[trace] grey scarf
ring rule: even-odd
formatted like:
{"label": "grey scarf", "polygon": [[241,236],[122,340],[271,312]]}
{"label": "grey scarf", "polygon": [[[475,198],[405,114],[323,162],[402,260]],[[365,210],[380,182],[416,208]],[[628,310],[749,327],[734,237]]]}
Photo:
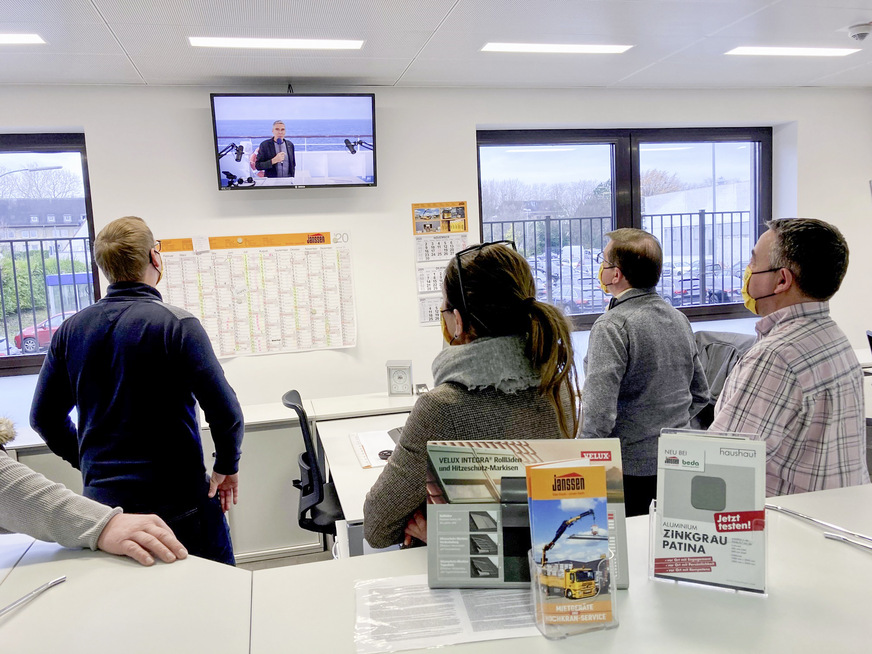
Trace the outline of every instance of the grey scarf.
{"label": "grey scarf", "polygon": [[492,387],[502,392],[513,394],[532,387],[538,387],[541,380],[540,376],[524,353],[525,338],[518,336],[491,337],[479,338],[467,344],[451,346],[442,350],[433,361],[432,368],[435,386],[449,381],[460,384],[470,390],[474,390]]}

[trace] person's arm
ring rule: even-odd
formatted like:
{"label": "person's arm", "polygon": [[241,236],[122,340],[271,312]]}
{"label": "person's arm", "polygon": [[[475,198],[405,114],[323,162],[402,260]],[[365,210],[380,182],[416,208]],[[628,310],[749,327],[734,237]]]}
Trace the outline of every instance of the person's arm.
{"label": "person's arm", "polygon": [[405,528],[410,517],[426,503],[426,481],[427,477],[426,446],[428,440],[441,440],[450,439],[453,433],[447,413],[440,402],[434,398],[434,390],[418,399],[404,427],[399,441],[381,474],[367,495],[364,507],[364,537],[372,547],[381,548],[403,542]]}
{"label": "person's arm", "polygon": [[216,452],[209,492],[210,498],[218,492],[225,511],[238,502],[238,467],[244,430],[244,422],[241,408],[235,393],[227,381],[207,335],[199,321],[193,317],[182,319],[181,347],[184,372],[189,376],[190,387],[202,410],[209,425]]}
{"label": "person's arm", "polygon": [[766,440],[768,456],[777,450],[789,429],[799,414],[802,406],[802,393],[793,373],[785,364],[781,357],[764,347],[748,352],[730,374],[715,408],[715,418],[708,430],[715,432],[740,432],[754,435],[757,440]]}
{"label": "person's arm", "polygon": [[295,160],[295,149],[293,144],[289,140],[285,140],[288,149],[289,155],[289,176],[294,178],[295,174],[296,163]]}
{"label": "person's arm", "polygon": [[73,395],[68,375],[63,364],[64,357],[58,351],[60,330],[53,338],[42,367],[36,385],[30,413],[30,423],[35,432],[43,439],[50,450],[78,469],[80,464],[77,431],[69,415],[74,406]]}
{"label": "person's arm", "polygon": [[690,390],[692,399],[689,411],[689,419],[694,418],[705,407],[710,403],[711,399],[710,391],[704,370],[701,363],[698,353],[694,350],[693,361],[693,376],[691,382]]}
{"label": "person's arm", "polygon": [[[257,170],[268,170],[278,163],[280,158],[273,141],[271,140],[267,140],[262,143],[259,148],[255,166]],[[268,154],[272,151],[272,155]]]}
{"label": "person's arm", "polygon": [[129,556],[144,565],[152,565],[154,554],[167,563],[186,556],[187,552],[168,527],[159,517],[152,515],[123,515],[120,508],[111,508],[75,494],[62,485],[52,482],[0,451],[0,531],[26,534],[41,540],[56,542],[66,547],[100,549],[109,553]]}
{"label": "person's arm", "polygon": [[626,371],[628,359],[628,346],[624,332],[613,321],[599,321],[591,328],[587,355],[585,359],[585,380],[582,392],[583,420],[582,438],[604,438],[612,435],[617,417],[617,401],[622,381]]}

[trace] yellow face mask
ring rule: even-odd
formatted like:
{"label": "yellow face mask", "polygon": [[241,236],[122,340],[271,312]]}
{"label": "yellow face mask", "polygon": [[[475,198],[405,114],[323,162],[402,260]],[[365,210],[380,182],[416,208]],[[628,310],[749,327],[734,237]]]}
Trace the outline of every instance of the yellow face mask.
{"label": "yellow face mask", "polygon": [[606,284],[605,285],[602,279],[602,275],[604,270],[604,262],[601,262],[598,274],[598,279],[600,287],[603,293],[610,294],[610,292]]}
{"label": "yellow face mask", "polygon": [[774,272],[780,269],[778,268],[768,269],[768,270],[752,272],[749,264],[745,270],[743,276],[742,294],[745,307],[749,309],[753,314],[758,314],[757,307],[757,300],[775,296],[775,292],[756,298],[750,295],[749,288],[751,277],[755,274]]}
{"label": "yellow face mask", "polygon": [[440,319],[442,334],[445,341],[450,345],[452,345],[455,339],[449,330],[445,321],[444,316],[444,312],[440,312]]}

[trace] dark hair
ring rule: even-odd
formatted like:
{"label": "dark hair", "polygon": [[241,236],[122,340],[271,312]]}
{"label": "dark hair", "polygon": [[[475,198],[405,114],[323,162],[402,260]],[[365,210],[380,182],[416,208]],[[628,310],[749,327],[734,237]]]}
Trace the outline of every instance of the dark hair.
{"label": "dark hair", "polygon": [[609,255],[610,262],[619,268],[626,279],[633,288],[649,288],[657,285],[662,271],[662,250],[659,242],[653,235],[640,229],[630,228],[621,228],[606,234],[610,238],[612,245]]}
{"label": "dark hair", "polygon": [[775,239],[770,250],[770,260],[769,264],[771,268],[786,268],[793,273],[799,290],[807,297],[820,301],[829,300],[838,290],[847,271],[849,260],[848,246],[842,234],[836,227],[821,220],[801,218],[771,220],[766,226],[775,233]]}
{"label": "dark hair", "polygon": [[[487,245],[482,248],[461,256],[461,261],[466,310],[461,296],[456,257],[446,267],[444,287],[448,308],[460,311],[467,332],[474,338],[517,335],[526,336],[525,352],[534,367],[540,374],[539,394],[546,396],[554,409],[561,433],[568,438],[575,438],[580,422],[580,405],[577,392],[578,382],[571,342],[570,325],[562,313],[554,306],[537,300],[535,281],[527,261],[511,248],[501,245]],[[567,416],[560,397],[567,392],[572,406],[572,416]]]}

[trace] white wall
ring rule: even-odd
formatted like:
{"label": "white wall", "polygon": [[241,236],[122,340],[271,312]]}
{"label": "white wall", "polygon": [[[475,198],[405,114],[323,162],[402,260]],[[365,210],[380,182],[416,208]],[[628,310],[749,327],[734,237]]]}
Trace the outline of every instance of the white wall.
{"label": "white wall", "polygon": [[[842,228],[855,254],[843,289],[832,303],[834,316],[857,347],[865,347],[865,330],[872,327],[872,303],[867,302],[872,260],[862,255],[872,231],[869,181],[872,175],[872,90],[660,91],[574,90],[376,89],[379,187],[372,189],[320,189],[219,193],[216,185],[208,93],[227,89],[98,86],[60,87],[0,87],[0,130],[13,131],[85,129],[96,228],[122,215],[142,215],[159,238],[329,230],[348,232],[352,237],[359,327],[358,347],[348,350],[236,358],[223,364],[243,403],[275,402],[284,391],[295,386],[306,398],[385,390],[385,360],[412,358],[415,380],[431,382],[430,363],[442,344],[439,328],[417,326],[410,203],[467,200],[475,239],[478,234],[475,128],[531,127],[631,127],[766,125],[775,126],[775,217],[799,215],[828,219]],[[247,89],[280,93],[280,88]]]}

